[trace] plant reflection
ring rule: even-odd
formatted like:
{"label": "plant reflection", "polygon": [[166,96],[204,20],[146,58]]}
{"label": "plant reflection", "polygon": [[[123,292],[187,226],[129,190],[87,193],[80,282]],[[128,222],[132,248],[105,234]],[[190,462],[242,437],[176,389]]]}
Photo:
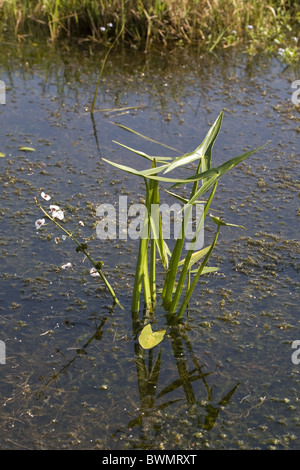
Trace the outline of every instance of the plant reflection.
{"label": "plant reflection", "polygon": [[[204,410],[204,417],[198,416],[198,424],[201,429],[210,430],[214,427],[217,418],[221,409],[228,404],[231,398],[238,386],[239,382],[218,401],[216,405],[213,405],[213,387],[208,384],[207,378],[212,372],[204,373],[193,351],[191,343],[187,335],[183,330],[182,325],[178,324],[170,328],[169,335],[178,373],[178,378],[158,392],[157,388],[162,361],[162,352],[161,348],[154,359],[155,348],[145,351],[137,342],[135,345],[135,359],[136,363],[139,394],[141,403],[140,414],[127,425],[131,428],[137,426],[143,427],[143,419],[153,416],[153,410],[161,410],[166,408],[177,402],[181,402],[185,401],[187,405],[196,405],[202,416]],[[181,388],[183,389],[183,398],[172,398],[165,401],[164,403],[156,405],[160,398],[167,396]],[[192,385],[198,381],[202,382],[197,384],[200,390],[200,385],[204,386],[206,397],[199,400]],[[187,360],[184,353],[184,343],[194,366],[190,371]]]}
{"label": "plant reflection", "polygon": [[74,362],[77,359],[83,354],[87,354],[86,350],[89,345],[95,340],[101,340],[103,335],[103,328],[108,318],[106,315],[101,321],[95,332],[82,347],[83,348],[77,348],[76,350],[77,354],[70,360],[57,372],[46,382],[42,388],[37,394],[38,399],[40,399],[42,395],[45,390],[50,384],[58,379],[60,375],[68,370],[68,369]]}
{"label": "plant reflection", "polygon": [[[170,326],[166,341],[170,340],[178,374],[178,378],[172,381],[159,391],[159,376],[163,365],[161,345],[145,351],[136,340],[134,344],[134,351],[137,374],[137,379],[140,402],[139,415],[128,423],[128,428],[138,427],[143,428],[149,426],[149,420],[158,423],[153,418],[156,413],[169,407],[176,403],[185,404],[191,408],[196,416],[199,428],[209,431],[213,428],[222,408],[227,405],[238,386],[239,382],[234,385],[217,403],[213,405],[213,388],[207,381],[212,372],[203,372],[203,367],[199,363],[183,325],[178,323]],[[103,330],[108,317],[106,316],[101,321],[95,332],[82,347],[76,349],[76,355],[48,380],[37,394],[39,399],[50,384],[57,380],[61,374],[65,373],[72,364],[83,354],[87,354],[87,349],[94,340],[101,340],[103,336]],[[192,359],[192,368],[188,364],[188,359]],[[137,324],[134,330],[135,336],[138,329]],[[204,387],[204,397],[201,391]],[[171,397],[175,391],[175,397]],[[161,403],[162,398],[166,399]]]}

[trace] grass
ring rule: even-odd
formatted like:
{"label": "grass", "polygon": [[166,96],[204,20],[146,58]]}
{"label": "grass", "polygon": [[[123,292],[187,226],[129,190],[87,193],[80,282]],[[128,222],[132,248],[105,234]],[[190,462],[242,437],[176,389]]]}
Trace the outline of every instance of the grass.
{"label": "grass", "polygon": [[176,45],[196,44],[205,50],[212,51],[217,47],[233,47],[241,44],[250,52],[255,53],[261,50],[277,51],[288,60],[298,59],[300,8],[298,1],[289,0],[126,0],[0,0],[0,35],[3,39],[12,34],[20,40],[40,34],[47,37],[52,43],[63,38],[77,39],[81,41],[91,40],[111,44],[122,30],[120,40],[134,47],[142,47],[147,51],[154,45]]}

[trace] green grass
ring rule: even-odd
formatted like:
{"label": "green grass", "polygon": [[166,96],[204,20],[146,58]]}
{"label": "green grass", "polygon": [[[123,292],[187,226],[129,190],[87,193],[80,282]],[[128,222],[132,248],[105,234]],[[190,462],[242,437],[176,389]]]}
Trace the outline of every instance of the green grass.
{"label": "green grass", "polygon": [[77,39],[83,41],[89,40],[112,44],[122,29],[120,40],[128,44],[148,50],[155,45],[176,45],[196,44],[206,50],[211,51],[218,47],[228,48],[242,44],[249,52],[255,53],[261,50],[277,51],[287,59],[298,60],[299,39],[300,7],[298,2],[290,0],[120,0],[0,0],[0,36],[2,40],[11,34],[19,39],[34,38],[39,34],[47,37],[52,43],[63,38]]}

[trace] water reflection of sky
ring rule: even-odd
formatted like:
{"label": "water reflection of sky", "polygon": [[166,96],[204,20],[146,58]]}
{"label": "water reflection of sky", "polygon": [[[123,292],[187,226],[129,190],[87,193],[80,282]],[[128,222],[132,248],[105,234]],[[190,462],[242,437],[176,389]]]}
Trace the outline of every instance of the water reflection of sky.
{"label": "water reflection of sky", "polygon": [[[298,227],[299,157],[299,110],[291,103],[291,84],[298,73],[286,68],[276,60],[225,55],[207,60],[195,53],[146,55],[120,52],[111,55],[101,82],[93,124],[89,112],[101,59],[99,51],[91,57],[85,52],[74,56],[51,53],[47,56],[27,48],[24,53],[21,68],[12,51],[2,57],[1,76],[7,86],[7,104],[0,107],[1,135],[1,186],[1,276],[0,299],[1,339],[7,343],[7,365],[1,365],[2,447],[16,447],[125,448],[163,445],[167,448],[295,448],[299,417],[297,390],[300,369],[291,363],[290,343],[299,337],[298,277],[299,263]],[[183,152],[196,148],[221,109],[225,109],[222,131],[214,149],[214,163],[218,164],[270,139],[268,146],[225,177],[213,206],[227,221],[247,226],[247,231],[229,230],[222,232],[214,261],[220,266],[220,275],[202,281],[188,316],[188,334],[182,338],[170,337],[162,345],[161,366],[156,361],[157,383],[149,382],[136,372],[136,363],[144,371],[139,352],[134,354],[130,315],[115,309],[112,313],[110,299],[88,274],[88,267],[69,242],[55,244],[56,231],[49,225],[37,235],[33,224],[39,215],[33,199],[39,186],[66,208],[68,225],[83,219],[87,222],[81,235],[94,238],[90,243],[93,253],[101,253],[109,278],[129,309],[136,249],[136,244],[115,241],[104,244],[95,238],[95,208],[102,201],[114,203],[120,193],[133,202],[143,197],[143,185],[132,176],[122,174],[100,161],[102,157],[133,166],[146,164],[111,141],[117,141],[152,154],[170,155],[170,150],[125,131],[112,123],[119,123]],[[187,384],[176,382],[186,364],[180,363],[180,347],[189,371]],[[224,407],[222,401],[238,381],[239,385]],[[71,259],[72,271],[61,271],[60,266]],[[50,379],[49,385],[38,401],[36,394]],[[24,145],[33,147],[35,152],[22,152],[17,149]],[[202,426],[210,417],[213,427]],[[210,373],[204,381],[201,373]],[[213,386],[213,396],[206,393]]]}

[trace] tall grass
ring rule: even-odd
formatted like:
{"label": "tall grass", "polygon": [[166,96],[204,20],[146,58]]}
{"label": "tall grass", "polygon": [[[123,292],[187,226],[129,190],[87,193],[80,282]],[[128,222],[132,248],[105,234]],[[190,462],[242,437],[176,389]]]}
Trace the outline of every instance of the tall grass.
{"label": "tall grass", "polygon": [[289,0],[152,0],[41,0],[0,0],[0,35],[11,33],[20,38],[26,35],[35,35],[38,31],[47,35],[52,42],[64,37],[75,37],[83,40],[90,39],[98,41],[113,41],[122,29],[122,40],[132,44],[143,43],[148,51],[152,43],[196,43],[205,46],[211,50],[218,45],[228,47],[242,43],[250,44],[254,47],[263,46],[264,48],[274,46],[295,48],[299,40],[300,2]]}

